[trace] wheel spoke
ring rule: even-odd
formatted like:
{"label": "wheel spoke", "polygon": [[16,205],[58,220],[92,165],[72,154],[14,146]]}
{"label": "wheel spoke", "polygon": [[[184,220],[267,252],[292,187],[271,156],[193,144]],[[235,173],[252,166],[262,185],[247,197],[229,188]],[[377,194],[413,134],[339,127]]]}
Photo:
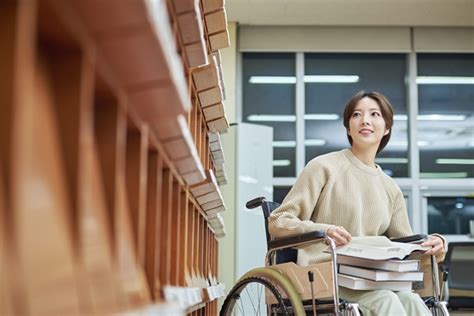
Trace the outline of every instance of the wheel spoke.
{"label": "wheel spoke", "polygon": [[[271,315],[280,313],[283,315],[288,315],[287,308],[284,304],[282,297],[279,290],[279,286],[276,286],[269,280],[263,277],[254,276],[241,280],[232,288],[224,302],[224,303],[219,315],[246,315],[246,313],[252,316],[261,315]],[[272,310],[271,306],[261,301],[266,299],[269,298],[269,302],[274,302],[277,309]],[[272,296],[271,300],[268,295]]]}
{"label": "wheel spoke", "polygon": [[265,288],[262,286],[261,288],[259,285],[257,293],[258,295],[257,294],[258,299],[257,297],[258,301],[256,302],[258,302],[258,306],[257,307],[260,312],[261,295],[262,292],[264,292],[259,290]]}
{"label": "wheel spoke", "polygon": [[243,304],[242,299],[239,298],[239,303],[238,307],[241,312],[241,315],[245,315],[244,308]]}
{"label": "wheel spoke", "polygon": [[257,315],[257,311],[250,295],[247,288],[246,286],[245,291],[247,294],[247,295],[249,298],[250,303],[251,303],[255,313],[255,315]]}

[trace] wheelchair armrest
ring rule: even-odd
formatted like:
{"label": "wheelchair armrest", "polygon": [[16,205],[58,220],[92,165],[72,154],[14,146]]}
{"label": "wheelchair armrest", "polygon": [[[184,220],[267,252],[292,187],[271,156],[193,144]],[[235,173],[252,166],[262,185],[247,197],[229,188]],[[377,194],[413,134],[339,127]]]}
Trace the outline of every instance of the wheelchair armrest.
{"label": "wheelchair armrest", "polygon": [[412,235],[403,237],[399,237],[391,238],[390,240],[395,242],[410,243],[426,240],[427,236],[426,234],[414,234],[416,235]]}
{"label": "wheelchair armrest", "polygon": [[308,233],[287,237],[275,239],[268,243],[268,250],[270,251],[287,248],[299,246],[310,243],[315,241],[324,239],[326,234],[322,231],[314,231]]}

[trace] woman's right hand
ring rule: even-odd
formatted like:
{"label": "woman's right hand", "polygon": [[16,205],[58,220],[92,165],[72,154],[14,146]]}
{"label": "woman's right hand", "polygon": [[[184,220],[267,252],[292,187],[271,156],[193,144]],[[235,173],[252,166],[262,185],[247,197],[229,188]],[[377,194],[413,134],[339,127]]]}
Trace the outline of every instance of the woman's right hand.
{"label": "woman's right hand", "polygon": [[352,237],[351,235],[344,227],[340,226],[330,226],[326,231],[326,235],[334,240],[336,246],[340,246],[345,245],[351,241]]}

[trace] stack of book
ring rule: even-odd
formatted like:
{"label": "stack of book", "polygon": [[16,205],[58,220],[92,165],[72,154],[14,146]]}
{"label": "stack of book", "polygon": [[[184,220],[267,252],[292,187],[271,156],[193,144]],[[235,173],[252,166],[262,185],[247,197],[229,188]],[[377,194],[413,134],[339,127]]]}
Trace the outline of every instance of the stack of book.
{"label": "stack of book", "polygon": [[385,237],[362,237],[353,239],[348,245],[337,248],[338,278],[339,285],[350,289],[359,290],[369,290],[386,289],[394,291],[400,291],[411,290],[413,282],[423,281],[423,273],[420,269],[420,264],[419,260],[402,260],[415,251],[424,251],[428,248],[413,244],[408,244],[392,242]]}

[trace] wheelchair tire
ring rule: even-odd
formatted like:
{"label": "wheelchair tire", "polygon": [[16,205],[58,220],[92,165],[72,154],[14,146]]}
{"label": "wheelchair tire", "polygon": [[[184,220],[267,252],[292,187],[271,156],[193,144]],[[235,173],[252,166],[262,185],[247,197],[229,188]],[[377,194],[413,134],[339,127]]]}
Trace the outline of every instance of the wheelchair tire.
{"label": "wheelchair tire", "polygon": [[[231,290],[227,296],[220,311],[220,316],[244,315],[289,315],[287,308],[284,304],[283,298],[274,284],[266,278],[254,276],[240,280]],[[267,289],[269,291],[277,303],[270,306],[266,304],[261,306],[261,299],[265,300],[265,294]],[[262,313],[262,309],[266,306],[266,310]]]}

